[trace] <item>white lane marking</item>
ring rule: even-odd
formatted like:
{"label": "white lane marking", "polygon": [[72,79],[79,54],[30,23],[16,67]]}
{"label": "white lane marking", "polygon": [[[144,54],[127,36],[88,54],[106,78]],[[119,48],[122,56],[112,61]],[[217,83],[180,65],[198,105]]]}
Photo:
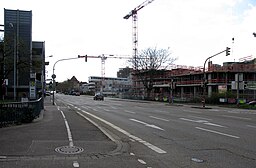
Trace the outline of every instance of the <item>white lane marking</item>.
{"label": "white lane marking", "polygon": [[127,110],[123,110],[127,113],[136,114],[136,112],[131,111]]}
{"label": "white lane marking", "polygon": [[256,126],[250,125],[246,125],[249,127],[256,128]]}
{"label": "white lane marking", "polygon": [[113,109],[118,109],[116,107],[112,106],[110,107]]}
{"label": "white lane marking", "polygon": [[198,118],[198,119],[211,120],[209,121],[213,120],[208,118],[202,117],[200,117],[192,115],[188,115],[188,117]]}
{"label": "white lane marking", "polygon": [[207,123],[203,123],[203,124],[212,126],[221,127],[223,128],[226,127],[221,125],[208,122]]}
{"label": "white lane marking", "polygon": [[240,137],[228,134],[216,131],[202,128],[200,127],[196,127],[194,128],[198,129],[209,132],[221,135],[233,138],[239,139]]}
{"label": "white lane marking", "polygon": [[135,154],[134,153],[130,153],[131,156],[135,156]]}
{"label": "white lane marking", "polygon": [[142,164],[146,165],[146,162],[141,159],[138,159],[138,161]]}
{"label": "white lane marking", "polygon": [[160,148],[153,145],[135,136],[124,130],[109,122],[105,120],[90,113],[83,110],[82,111],[82,112],[102,122],[122,133],[130,138],[131,138],[143,144],[154,151],[161,154],[167,153],[167,152],[161,149]]}
{"label": "white lane marking", "polygon": [[73,162],[73,167],[78,168],[79,168],[79,163],[76,161]]}
{"label": "white lane marking", "polygon": [[209,121],[203,120],[195,120],[184,118],[180,118],[181,120],[193,122],[198,123],[205,123]]}
{"label": "white lane marking", "polygon": [[104,111],[111,111],[108,109],[104,109]]}
{"label": "white lane marking", "polygon": [[198,123],[203,123],[201,124],[207,125],[219,127],[225,128],[227,126],[218,125],[220,124],[211,123],[205,120],[195,120],[184,118],[180,118],[181,120],[193,122]]}
{"label": "white lane marking", "polygon": [[182,109],[182,111],[191,113],[195,113],[199,114],[203,112],[194,111]]}
{"label": "white lane marking", "polygon": [[140,123],[148,127],[154,128],[157,129],[164,131],[164,129],[162,129],[162,128],[152,124],[145,123],[145,122],[134,119],[128,119],[135,122]]}
{"label": "white lane marking", "polygon": [[63,112],[64,111],[59,110],[59,107],[58,109],[61,113],[63,117],[67,131],[68,134],[69,146],[72,146],[70,147],[74,146],[74,145],[71,132],[69,125],[65,116]]}
{"label": "white lane marking", "polygon": [[149,116],[150,118],[154,118],[155,119],[164,121],[168,122],[169,120],[157,117],[153,116]]}
{"label": "white lane marking", "polygon": [[251,120],[251,118],[247,118],[234,116],[224,115],[221,116],[232,118],[239,119],[247,120]]}
{"label": "white lane marking", "polygon": [[0,159],[6,159],[8,157],[6,156],[0,156]]}

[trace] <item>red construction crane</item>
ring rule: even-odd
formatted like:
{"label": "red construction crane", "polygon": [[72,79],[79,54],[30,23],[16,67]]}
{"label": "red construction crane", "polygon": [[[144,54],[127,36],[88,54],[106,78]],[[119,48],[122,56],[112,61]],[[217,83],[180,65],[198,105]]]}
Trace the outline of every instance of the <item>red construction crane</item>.
{"label": "red construction crane", "polygon": [[124,56],[119,55],[107,54],[101,54],[103,55],[96,56],[82,55],[84,56],[78,55],[78,58],[85,58],[85,62],[87,62],[87,58],[101,58],[101,79],[102,81],[101,80],[102,84],[101,91],[103,91],[103,87],[105,83],[105,62],[107,58],[123,59],[130,59],[132,58],[128,55],[122,55]]}
{"label": "red construction crane", "polygon": [[137,69],[136,61],[138,53],[138,31],[137,26],[138,28],[137,21],[138,20],[137,13],[138,11],[154,1],[155,0],[147,0],[143,2],[143,3],[136,7],[132,10],[131,9],[130,13],[123,17],[125,19],[129,19],[132,15],[133,20],[132,21],[133,33],[132,31],[133,37],[133,57],[135,60],[135,69]]}

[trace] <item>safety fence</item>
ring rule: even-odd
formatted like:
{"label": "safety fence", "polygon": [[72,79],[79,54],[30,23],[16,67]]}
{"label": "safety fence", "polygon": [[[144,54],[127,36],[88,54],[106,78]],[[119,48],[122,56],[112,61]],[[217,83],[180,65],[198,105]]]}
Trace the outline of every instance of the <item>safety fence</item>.
{"label": "safety fence", "polygon": [[34,101],[18,102],[1,102],[0,105],[0,127],[4,127],[12,124],[16,124],[27,123],[32,122],[35,118],[39,117],[41,111],[44,107],[43,101],[43,97],[39,99]]}

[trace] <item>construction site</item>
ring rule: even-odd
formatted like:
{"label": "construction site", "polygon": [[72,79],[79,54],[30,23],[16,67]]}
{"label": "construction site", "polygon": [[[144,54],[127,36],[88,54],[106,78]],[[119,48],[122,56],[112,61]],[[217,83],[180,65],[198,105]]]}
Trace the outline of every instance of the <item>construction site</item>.
{"label": "construction site", "polygon": [[[146,99],[162,101],[171,101],[174,99],[182,101],[188,101],[192,99],[201,99],[204,97],[209,98],[213,96],[213,95],[222,94],[225,102],[233,103],[238,99],[246,100],[247,101],[254,100],[256,97],[256,58],[251,60],[246,60],[242,62],[226,62],[221,65],[214,64],[209,60],[207,68],[203,71],[202,67],[191,67],[174,65],[168,70],[160,70],[156,75],[149,74],[145,74],[142,78],[138,76],[138,72],[133,73],[132,77],[133,89],[133,95],[139,99]],[[149,84],[151,80],[152,89],[148,92],[145,88],[145,79]],[[204,81],[204,76],[207,78]]]}

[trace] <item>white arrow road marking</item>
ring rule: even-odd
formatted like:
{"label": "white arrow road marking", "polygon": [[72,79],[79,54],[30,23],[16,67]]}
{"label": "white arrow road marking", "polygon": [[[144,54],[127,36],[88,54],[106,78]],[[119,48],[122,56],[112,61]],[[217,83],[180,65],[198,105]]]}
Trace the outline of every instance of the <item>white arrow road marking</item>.
{"label": "white arrow road marking", "polygon": [[165,130],[155,125],[149,124],[142,121],[141,121],[134,119],[128,119],[135,122],[140,123],[148,127],[149,127],[157,129],[164,131]]}
{"label": "white arrow road marking", "polygon": [[216,131],[202,128],[198,127],[194,127],[197,129],[198,129],[209,132],[217,134],[226,136],[234,138],[239,139],[240,137],[228,134]]}
{"label": "white arrow road marking", "polygon": [[211,123],[205,120],[195,120],[184,118],[180,118],[181,120],[193,122],[197,123],[201,123],[207,125],[219,127],[225,128],[223,127],[226,127],[218,124]]}

